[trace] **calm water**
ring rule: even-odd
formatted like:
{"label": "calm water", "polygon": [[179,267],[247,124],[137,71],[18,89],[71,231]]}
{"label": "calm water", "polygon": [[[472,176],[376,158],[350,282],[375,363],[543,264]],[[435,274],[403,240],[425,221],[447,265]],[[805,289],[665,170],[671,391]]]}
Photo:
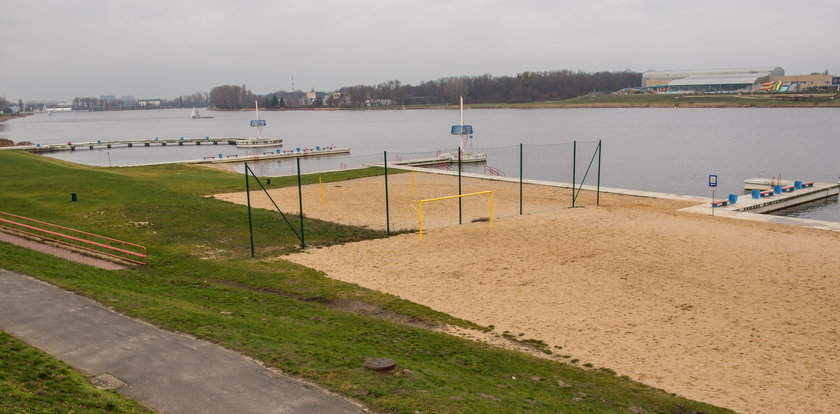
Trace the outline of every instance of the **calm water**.
{"label": "calm water", "polygon": [[[466,119],[476,130],[473,146],[488,153],[488,163],[508,176],[519,176],[519,143],[524,143],[524,177],[571,182],[572,140],[578,140],[576,179],[584,175],[598,139],[603,141],[602,186],[708,196],[707,174],[719,175],[718,198],[730,193],[741,194],[744,179],[782,174],[782,178],[835,182],[840,174],[840,109],[731,109],[499,109],[467,110]],[[409,110],[405,111],[260,112],[268,124],[262,136],[285,138],[285,149],[333,145],[351,148],[351,156],[303,160],[303,170],[310,171],[352,167],[367,163],[381,162],[383,149],[389,152],[389,161],[422,157],[456,148],[457,140],[449,134],[449,126],[458,122],[457,110]],[[79,142],[122,138],[252,136],[255,131],[247,126],[253,112],[201,112],[215,119],[189,120],[191,109],[175,110],[42,114],[11,120],[2,134],[16,141],[27,140],[36,143]],[[55,153],[57,158],[93,165],[130,165],[204,158],[208,156],[259,153],[273,149],[237,149],[229,145],[204,146],[121,148]],[[840,205],[834,200],[788,214],[817,219],[840,221]],[[254,165],[259,174],[282,175],[294,172],[293,161],[273,161]],[[595,184],[596,160],[586,182]],[[469,170],[483,173],[483,166],[474,165]]]}

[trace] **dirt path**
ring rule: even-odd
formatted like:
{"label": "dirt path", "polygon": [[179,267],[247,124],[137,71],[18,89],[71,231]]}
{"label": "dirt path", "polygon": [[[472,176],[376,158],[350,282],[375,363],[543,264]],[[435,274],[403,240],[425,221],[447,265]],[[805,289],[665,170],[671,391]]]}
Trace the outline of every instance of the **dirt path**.
{"label": "dirt path", "polygon": [[[534,212],[521,217],[510,213],[518,208],[518,185],[498,183],[498,216],[492,228],[485,222],[431,229],[421,242],[415,234],[313,250],[291,256],[289,260],[326,272],[331,277],[390,293],[456,316],[529,338],[541,339],[580,360],[682,395],[749,413],[840,413],[840,393],[836,392],[840,369],[840,237],[838,233],[674,212],[683,202],[602,194],[602,206],[553,210],[568,190],[532,188],[525,204]],[[311,209],[309,215],[334,221],[375,226],[379,222],[376,178],[337,183],[358,202],[338,215],[338,207]],[[417,189],[423,197],[432,193],[431,188]],[[411,226],[408,215],[399,224]]]}

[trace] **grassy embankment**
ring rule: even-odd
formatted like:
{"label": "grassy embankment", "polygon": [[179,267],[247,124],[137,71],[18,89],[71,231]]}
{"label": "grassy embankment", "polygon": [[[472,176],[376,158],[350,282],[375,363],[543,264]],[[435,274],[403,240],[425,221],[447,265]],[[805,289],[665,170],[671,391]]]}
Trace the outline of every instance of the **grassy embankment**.
{"label": "grassy embankment", "polygon": [[[205,194],[241,190],[244,185],[241,175],[183,165],[104,169],[74,165],[17,151],[0,153],[0,205],[3,210],[143,244],[149,248],[151,265],[120,271],[104,271],[0,243],[0,267],[27,273],[90,297],[117,310],[172,330],[182,331],[238,351],[291,374],[308,379],[384,412],[564,412],[571,413],[624,412],[636,406],[650,413],[696,412],[717,413],[729,411],[678,397],[597,368],[588,369],[505,350],[424,329],[422,326],[449,324],[478,330],[482,327],[398,298],[331,279],[316,271],[281,260],[249,260],[246,208],[209,198]],[[266,258],[297,250],[297,241],[274,211],[254,211],[255,235],[258,257]],[[311,247],[385,236],[380,232],[307,219],[307,242]],[[383,374],[365,370],[361,365],[367,357],[391,357],[399,363],[396,371]],[[381,173],[378,168],[322,175],[327,182]],[[292,185],[295,179],[273,179],[273,186]],[[68,193],[77,191],[80,201],[71,204]],[[304,176],[306,182],[317,182],[317,175]]]}
{"label": "grassy embankment", "polygon": [[[604,94],[589,95],[558,101],[551,101],[520,103],[503,103],[469,104],[464,106],[468,108],[518,108],[522,109],[537,108],[693,108],[785,108],[840,107],[840,100],[833,94],[745,94],[741,95],[727,94],[714,94],[692,95],[668,94],[621,95]],[[457,106],[447,105],[431,105],[427,106],[408,106],[407,109],[457,109]],[[391,109],[401,109],[392,106]]]}
{"label": "grassy embankment", "polygon": [[67,365],[5,333],[0,330],[0,413],[64,413],[73,412],[96,413],[144,413],[149,411],[134,401],[126,398],[112,391],[99,390],[89,383],[85,377]]}

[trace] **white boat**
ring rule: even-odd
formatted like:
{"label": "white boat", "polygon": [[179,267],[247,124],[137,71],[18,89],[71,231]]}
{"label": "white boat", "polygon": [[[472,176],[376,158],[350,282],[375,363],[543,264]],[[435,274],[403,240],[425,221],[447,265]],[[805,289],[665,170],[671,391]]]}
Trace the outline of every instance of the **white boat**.
{"label": "white boat", "polygon": [[266,121],[259,118],[258,102],[255,99],[256,120],[250,120],[250,126],[257,128],[258,134],[258,138],[251,138],[239,139],[235,141],[238,148],[248,148],[271,147],[282,147],[283,139],[263,139],[261,136],[261,130],[266,125]]}
{"label": "white boat", "polygon": [[209,116],[201,116],[198,111],[195,107],[193,107],[191,115],[191,119],[212,119],[215,117]]}

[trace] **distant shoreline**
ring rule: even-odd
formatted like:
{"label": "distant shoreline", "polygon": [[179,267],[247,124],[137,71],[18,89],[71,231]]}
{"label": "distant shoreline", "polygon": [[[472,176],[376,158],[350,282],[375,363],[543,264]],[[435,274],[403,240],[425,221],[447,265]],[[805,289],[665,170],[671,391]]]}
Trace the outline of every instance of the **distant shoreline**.
{"label": "distant shoreline", "polygon": [[[559,101],[550,101],[519,103],[493,103],[465,104],[465,109],[519,109],[582,108],[586,109],[605,108],[815,108],[840,108],[840,99],[838,95],[824,94],[802,94],[800,95],[600,95],[586,96]],[[308,107],[260,108],[265,111],[341,111],[378,110],[457,109],[459,105],[451,104],[419,105],[367,107]],[[250,108],[228,110],[208,109],[215,111],[250,111]]]}
{"label": "distant shoreline", "polygon": [[6,121],[12,119],[28,116],[34,114],[30,112],[24,112],[26,113],[22,113],[10,115],[0,115],[0,122]]}

